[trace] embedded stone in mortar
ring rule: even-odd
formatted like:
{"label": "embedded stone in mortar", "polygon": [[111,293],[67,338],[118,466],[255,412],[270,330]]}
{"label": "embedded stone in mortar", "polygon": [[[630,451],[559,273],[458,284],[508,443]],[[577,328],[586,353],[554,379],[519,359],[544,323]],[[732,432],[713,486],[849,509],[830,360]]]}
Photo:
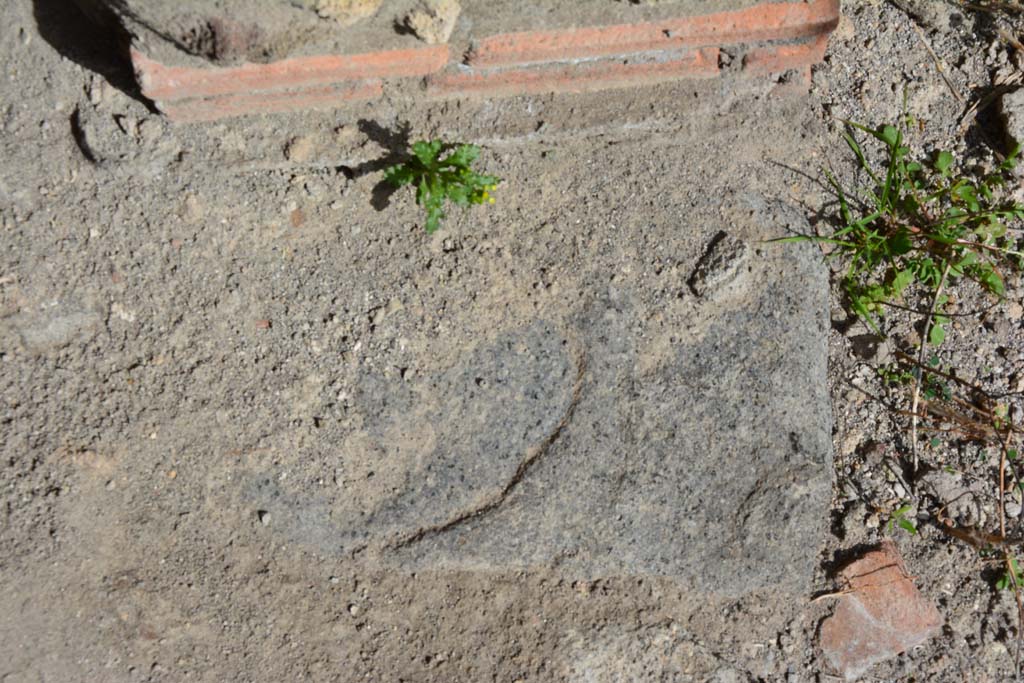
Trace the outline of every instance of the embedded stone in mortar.
{"label": "embedded stone in mortar", "polygon": [[344,25],[350,25],[373,15],[379,8],[384,0],[291,0],[292,4],[301,7],[315,11],[321,17],[333,19]]}
{"label": "embedded stone in mortar", "polygon": [[1024,144],[1024,89],[1003,94],[1000,101],[1000,107],[1005,127],[1006,136],[1011,145]]}
{"label": "embedded stone in mortar", "polygon": [[447,43],[452,33],[461,10],[458,0],[420,0],[417,6],[404,17],[404,25],[421,39],[430,44],[440,44]]}
{"label": "embedded stone in mortar", "polygon": [[747,254],[747,246],[741,241],[721,230],[710,242],[706,251],[691,277],[689,283],[691,289],[695,295],[703,297],[735,279]]}

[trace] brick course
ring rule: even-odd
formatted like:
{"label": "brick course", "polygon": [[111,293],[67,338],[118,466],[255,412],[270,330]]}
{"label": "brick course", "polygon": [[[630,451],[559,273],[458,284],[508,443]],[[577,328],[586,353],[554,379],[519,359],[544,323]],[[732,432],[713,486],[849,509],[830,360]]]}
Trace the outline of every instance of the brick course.
{"label": "brick course", "polygon": [[428,95],[445,98],[481,96],[492,97],[559,92],[567,93],[584,92],[621,87],[640,86],[687,78],[713,78],[719,75],[718,48],[707,48],[680,54],[667,59],[654,62],[625,63],[611,60],[573,65],[558,64],[553,66],[545,64],[530,69],[474,70],[430,76],[427,81]]}
{"label": "brick course", "polygon": [[482,40],[471,52],[468,62],[471,66],[493,66],[580,59],[640,52],[778,40],[789,40],[831,32],[838,22],[838,0],[815,0],[809,3],[794,2],[759,5],[743,10],[648,23],[549,31],[522,32],[499,35]]}
{"label": "brick course", "polygon": [[839,0],[770,2],[740,10],[642,23],[502,34],[479,39],[464,60],[446,45],[354,54],[291,58],[266,64],[246,64],[234,67],[178,67],[162,65],[136,49],[131,54],[141,89],[172,121],[205,121],[241,115],[329,107],[383,96],[392,83],[394,95],[407,95],[410,90],[435,98],[492,97],[542,93],[577,92],[644,85],[673,80],[714,78],[719,75],[719,49],[728,47],[741,58],[742,72],[752,75],[803,69],[823,59],[828,37],[839,21]]}

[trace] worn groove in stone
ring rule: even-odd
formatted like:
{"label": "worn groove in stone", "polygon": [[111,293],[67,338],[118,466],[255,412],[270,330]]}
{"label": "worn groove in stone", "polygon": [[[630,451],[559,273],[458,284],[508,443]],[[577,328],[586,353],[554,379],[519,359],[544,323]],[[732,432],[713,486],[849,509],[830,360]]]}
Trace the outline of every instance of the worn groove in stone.
{"label": "worn groove in stone", "polygon": [[531,448],[528,454],[510,480],[495,498],[474,509],[461,513],[452,519],[440,525],[422,529],[411,536],[389,543],[386,550],[397,550],[424,540],[429,536],[446,532],[471,519],[479,517],[495,510],[502,504],[540,458],[546,454],[561,434],[569,422],[578,403],[586,368],[586,358],[581,353],[576,360],[578,371],[572,399],[563,418],[545,440],[540,444]]}

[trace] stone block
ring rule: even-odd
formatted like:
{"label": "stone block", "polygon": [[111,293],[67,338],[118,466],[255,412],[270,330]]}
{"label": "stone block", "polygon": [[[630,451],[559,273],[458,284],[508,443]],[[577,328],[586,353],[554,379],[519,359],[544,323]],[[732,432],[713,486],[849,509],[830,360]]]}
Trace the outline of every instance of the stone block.
{"label": "stone block", "polygon": [[552,568],[575,578],[639,575],[670,576],[703,592],[733,597],[766,588],[805,592],[817,558],[807,545],[822,534],[831,487],[830,410],[826,379],[827,279],[817,251],[789,244],[768,259],[753,260],[694,305],[690,326],[657,343],[640,335],[646,315],[627,283],[588,295],[589,303],[567,318],[539,317],[533,324],[500,330],[448,369],[396,384],[367,372],[351,402],[361,428],[337,446],[348,465],[339,480],[355,484],[329,502],[290,492],[271,477],[254,477],[244,487],[244,506],[270,512],[285,538],[413,571],[424,569],[502,570]]}

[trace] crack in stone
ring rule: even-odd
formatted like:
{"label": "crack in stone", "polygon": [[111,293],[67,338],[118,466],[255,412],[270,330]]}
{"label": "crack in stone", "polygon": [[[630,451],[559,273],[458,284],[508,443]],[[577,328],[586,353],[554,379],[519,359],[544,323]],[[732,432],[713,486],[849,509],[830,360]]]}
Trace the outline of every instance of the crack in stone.
{"label": "crack in stone", "polygon": [[535,446],[528,449],[527,454],[505,486],[489,500],[469,510],[458,514],[450,520],[431,526],[422,528],[405,537],[384,545],[383,551],[392,551],[401,549],[419,542],[428,537],[437,535],[450,530],[471,519],[478,518],[499,508],[518,485],[558,439],[572,418],[580,399],[587,363],[583,352],[575,353],[576,376],[570,401],[562,418],[545,439]]}

